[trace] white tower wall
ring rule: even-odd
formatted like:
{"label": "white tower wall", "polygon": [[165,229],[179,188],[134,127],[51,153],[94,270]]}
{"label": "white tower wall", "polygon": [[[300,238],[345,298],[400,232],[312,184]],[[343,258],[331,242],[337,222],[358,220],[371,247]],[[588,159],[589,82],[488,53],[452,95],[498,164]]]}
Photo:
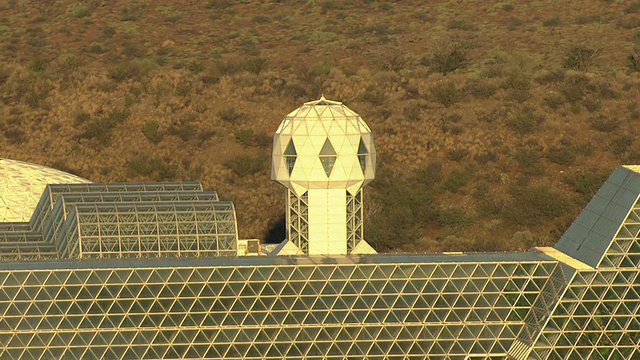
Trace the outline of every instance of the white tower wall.
{"label": "white tower wall", "polygon": [[343,255],[347,254],[347,230],[346,221],[347,217],[346,196],[346,189],[312,189],[308,191],[309,207],[309,244],[308,251],[309,255],[319,255],[328,254]]}

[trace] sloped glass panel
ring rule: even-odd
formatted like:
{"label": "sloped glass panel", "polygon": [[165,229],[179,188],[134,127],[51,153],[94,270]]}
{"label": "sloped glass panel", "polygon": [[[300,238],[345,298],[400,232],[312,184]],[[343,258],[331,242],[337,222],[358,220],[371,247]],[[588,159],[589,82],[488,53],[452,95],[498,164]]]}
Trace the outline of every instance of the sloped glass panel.
{"label": "sloped glass panel", "polygon": [[285,161],[289,175],[291,175],[294,166],[296,161],[296,157],[294,156],[287,156],[289,157],[285,157]]}
{"label": "sloped glass panel", "polygon": [[290,139],[290,140],[284,152],[284,155],[292,156],[296,156],[297,154],[294,143],[293,144],[293,139]]}
{"label": "sloped glass panel", "polygon": [[367,159],[369,152],[361,137],[359,144],[358,151],[358,158],[360,166],[363,172],[364,173],[366,169],[366,165]]}
{"label": "sloped glass panel", "polygon": [[361,138],[359,143],[358,154],[361,155],[367,155],[369,152],[365,144],[364,143],[363,139]]}

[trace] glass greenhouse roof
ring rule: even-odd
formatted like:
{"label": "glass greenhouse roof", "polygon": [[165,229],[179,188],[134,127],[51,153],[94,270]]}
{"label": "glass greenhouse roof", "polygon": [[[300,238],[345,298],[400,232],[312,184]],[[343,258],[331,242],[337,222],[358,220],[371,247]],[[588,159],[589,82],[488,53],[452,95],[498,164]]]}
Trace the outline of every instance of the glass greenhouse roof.
{"label": "glass greenhouse roof", "polygon": [[[593,267],[597,266],[603,258],[613,239],[620,230],[621,223],[630,216],[633,223],[640,224],[640,217],[633,221],[634,207],[638,200],[638,189],[640,189],[640,177],[636,171],[638,167],[618,167],[607,181],[599,190],[575,221],[557,243],[555,248]],[[628,233],[632,238],[635,234]]]}
{"label": "glass greenhouse roof", "polygon": [[203,191],[200,182],[169,182],[165,183],[115,183],[61,184],[47,185],[29,222],[0,223],[0,257],[6,260],[33,260],[63,258],[103,258],[232,256],[237,254],[237,232],[234,205],[230,202],[219,201],[217,193],[212,191]]}
{"label": "glass greenhouse roof", "polygon": [[183,358],[268,359],[445,359],[636,359],[640,353],[640,202],[640,183],[637,169],[627,167],[618,169],[554,248],[539,248],[517,253],[386,254],[330,256],[237,256],[235,212],[231,203],[217,200],[215,193],[203,193],[199,184],[49,185],[31,222],[0,222],[0,296],[0,358]]}

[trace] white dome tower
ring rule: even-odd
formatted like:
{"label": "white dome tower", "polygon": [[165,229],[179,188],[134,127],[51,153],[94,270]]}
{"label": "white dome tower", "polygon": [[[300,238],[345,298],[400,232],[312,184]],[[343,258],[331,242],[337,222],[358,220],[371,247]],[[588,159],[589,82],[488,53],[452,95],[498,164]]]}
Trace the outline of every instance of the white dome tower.
{"label": "white dome tower", "polygon": [[301,107],[288,114],[277,130],[274,139],[272,159],[272,179],[287,187],[287,238],[277,252],[280,256],[287,254],[332,255],[375,252],[363,239],[363,186],[374,178],[376,155],[371,131],[359,115],[339,102],[329,101],[323,97],[316,101],[307,102]]}

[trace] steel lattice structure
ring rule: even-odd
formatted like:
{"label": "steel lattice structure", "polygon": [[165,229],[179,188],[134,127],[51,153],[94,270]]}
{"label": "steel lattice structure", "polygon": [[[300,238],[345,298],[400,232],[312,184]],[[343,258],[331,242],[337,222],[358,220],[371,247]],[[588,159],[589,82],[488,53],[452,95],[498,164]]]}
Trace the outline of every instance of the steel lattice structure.
{"label": "steel lattice structure", "polygon": [[237,255],[237,233],[234,207],[231,202],[219,201],[217,193],[203,191],[200,182],[178,182],[174,183],[103,183],[47,185],[29,222],[0,224],[0,258],[7,260],[134,258],[223,256]]}
{"label": "steel lattice structure", "polygon": [[[0,223],[0,338],[0,357],[44,359],[120,358],[333,359],[632,359],[640,357],[640,167],[621,167],[617,169],[554,248],[535,248],[523,253],[479,253],[471,254],[236,257],[236,224],[232,203],[219,201],[215,193],[202,191],[200,183],[103,184],[48,185],[29,222]],[[350,217],[361,216],[361,197],[348,199]],[[305,217],[304,202],[299,202],[291,216]],[[302,219],[296,223],[303,234]]]}

